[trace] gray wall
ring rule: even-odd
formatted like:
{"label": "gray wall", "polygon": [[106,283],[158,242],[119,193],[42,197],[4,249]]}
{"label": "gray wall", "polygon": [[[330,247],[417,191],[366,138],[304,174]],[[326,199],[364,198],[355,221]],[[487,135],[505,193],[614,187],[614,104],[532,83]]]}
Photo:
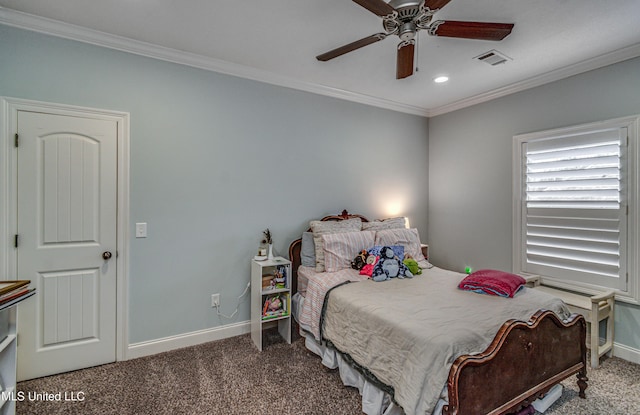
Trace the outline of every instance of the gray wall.
{"label": "gray wall", "polygon": [[[346,209],[374,218],[405,214],[422,235],[427,235],[428,174],[428,123],[427,119],[141,57],[0,25],[0,95],[130,112],[131,118],[131,178],[130,211],[131,225],[129,291],[130,343],[134,343],[249,320],[249,302],[242,302],[238,316],[232,321],[218,318],[210,306],[210,294],[221,292],[222,311],[230,314],[249,279],[250,259],[255,253],[263,230],[269,226],[274,236],[276,252],[286,256],[289,243],[308,227],[308,221]],[[135,222],[148,222],[147,239],[133,239]]]}
{"label": "gray wall", "polygon": [[[430,255],[432,262],[441,267],[457,270],[470,266],[476,269],[485,268],[512,269],[512,137],[518,134],[598,121],[640,113],[640,58],[637,58],[454,112],[432,118],[429,122],[429,233]],[[616,342],[640,350],[640,307],[618,302],[616,314]]]}

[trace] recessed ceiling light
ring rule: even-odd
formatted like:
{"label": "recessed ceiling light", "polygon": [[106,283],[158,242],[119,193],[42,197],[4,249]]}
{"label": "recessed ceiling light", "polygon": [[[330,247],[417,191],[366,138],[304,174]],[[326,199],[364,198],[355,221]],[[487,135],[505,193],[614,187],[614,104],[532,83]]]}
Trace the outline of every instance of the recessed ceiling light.
{"label": "recessed ceiling light", "polygon": [[435,78],[432,80],[436,83],[443,83],[448,81],[450,79],[446,76],[439,76]]}

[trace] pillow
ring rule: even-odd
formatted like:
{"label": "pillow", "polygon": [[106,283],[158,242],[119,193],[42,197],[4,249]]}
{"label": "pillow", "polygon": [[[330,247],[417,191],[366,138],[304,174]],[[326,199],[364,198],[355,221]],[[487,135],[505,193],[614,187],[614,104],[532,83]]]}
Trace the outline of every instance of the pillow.
{"label": "pillow", "polygon": [[521,276],[502,271],[486,269],[474,272],[470,274],[461,281],[458,286],[459,289],[504,297],[512,298],[525,284],[526,280]]}
{"label": "pillow", "polygon": [[324,259],[324,248],[322,242],[322,235],[326,234],[348,232],[360,231],[362,222],[360,218],[353,218],[340,221],[311,221],[310,226],[313,232],[315,247],[315,254],[316,258],[315,265],[317,272],[325,272]]}
{"label": "pillow", "polygon": [[316,267],[315,246],[312,232],[305,232],[302,234],[301,249],[300,255],[301,257],[301,265],[308,267]]}
{"label": "pillow", "polygon": [[371,230],[375,231],[376,230],[391,229],[406,228],[406,221],[404,217],[399,217],[395,218],[391,218],[385,219],[380,221],[378,220],[371,222],[362,222],[362,230]]}
{"label": "pillow", "polygon": [[400,245],[404,247],[404,253],[410,255],[417,261],[421,268],[428,268],[429,265],[422,253],[420,238],[417,229],[413,228],[410,229],[404,228],[402,229],[392,229],[380,230],[376,232],[375,245],[389,246]]}
{"label": "pillow", "polygon": [[375,232],[371,231],[360,231],[356,232],[347,232],[328,234],[322,235],[324,253],[325,269],[326,272],[335,272],[347,268],[351,268],[351,261],[358,253],[373,245],[375,236]]}

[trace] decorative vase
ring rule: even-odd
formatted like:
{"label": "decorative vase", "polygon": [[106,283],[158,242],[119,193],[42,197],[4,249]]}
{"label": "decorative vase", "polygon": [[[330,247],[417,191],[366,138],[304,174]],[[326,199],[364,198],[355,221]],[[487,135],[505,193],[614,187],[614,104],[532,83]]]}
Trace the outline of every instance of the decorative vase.
{"label": "decorative vase", "polygon": [[274,258],[273,253],[273,244],[269,244],[268,247],[268,259],[272,259]]}

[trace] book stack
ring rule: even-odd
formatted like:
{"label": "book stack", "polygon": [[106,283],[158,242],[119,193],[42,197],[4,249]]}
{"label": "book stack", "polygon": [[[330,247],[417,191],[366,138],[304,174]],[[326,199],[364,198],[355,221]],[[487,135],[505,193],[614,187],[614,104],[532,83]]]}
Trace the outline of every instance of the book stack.
{"label": "book stack", "polygon": [[265,320],[284,316],[288,315],[289,302],[288,295],[284,294],[278,294],[273,296],[269,296],[265,298],[263,306],[262,319]]}
{"label": "book stack", "polygon": [[274,279],[275,287],[281,289],[286,288],[287,284],[287,272],[286,274],[287,267],[280,265],[282,266],[278,266],[276,271],[274,275]]}
{"label": "book stack", "polygon": [[10,330],[10,307],[35,294],[35,288],[29,288],[30,280],[18,280],[16,281],[0,281],[0,342],[7,338]]}
{"label": "book stack", "polygon": [[11,306],[29,297],[35,293],[35,288],[29,288],[30,280],[16,280],[14,281],[0,281],[0,310]]}

